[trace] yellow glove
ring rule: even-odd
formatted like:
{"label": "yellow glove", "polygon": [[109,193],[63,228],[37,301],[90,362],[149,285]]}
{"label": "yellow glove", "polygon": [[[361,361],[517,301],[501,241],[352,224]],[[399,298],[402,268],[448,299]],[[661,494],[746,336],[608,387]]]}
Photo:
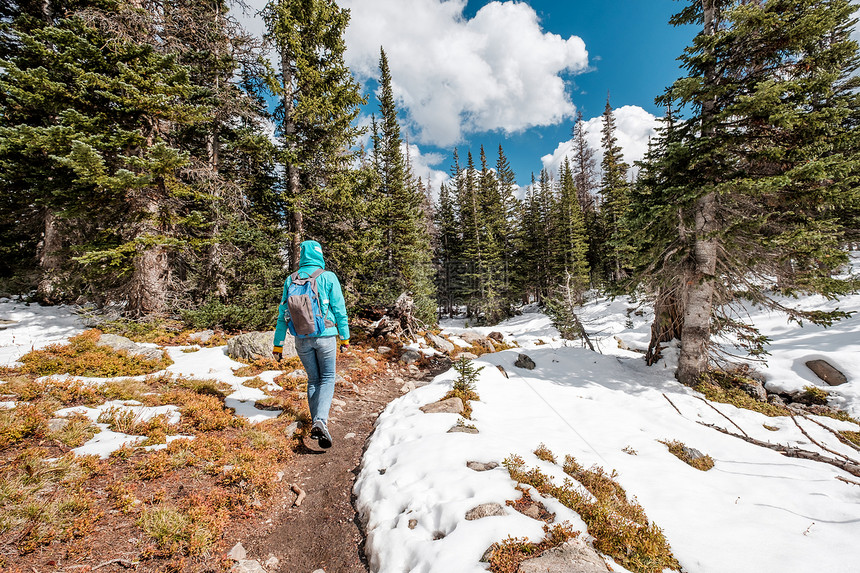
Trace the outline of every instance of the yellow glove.
{"label": "yellow glove", "polygon": [[349,339],[345,339],[347,340],[340,340],[339,343],[341,351],[342,352],[349,349],[350,347]]}

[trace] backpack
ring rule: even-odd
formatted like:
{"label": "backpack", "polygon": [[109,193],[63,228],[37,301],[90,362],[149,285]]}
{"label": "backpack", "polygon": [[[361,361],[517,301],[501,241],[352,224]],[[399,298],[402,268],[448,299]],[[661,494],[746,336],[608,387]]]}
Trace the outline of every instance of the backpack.
{"label": "backpack", "polygon": [[293,335],[299,337],[308,337],[319,336],[329,326],[334,324],[324,318],[322,312],[316,281],[317,277],[325,271],[319,268],[306,278],[300,278],[298,272],[292,273],[286,301],[288,306],[290,318],[288,325],[289,332]]}

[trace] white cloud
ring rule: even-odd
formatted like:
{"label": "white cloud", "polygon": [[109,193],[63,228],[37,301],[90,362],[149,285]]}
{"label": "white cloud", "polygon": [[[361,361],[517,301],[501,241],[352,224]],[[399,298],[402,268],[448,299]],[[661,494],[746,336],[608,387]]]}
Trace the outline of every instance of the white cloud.
{"label": "white cloud", "polygon": [[[649,137],[653,137],[660,120],[640,107],[627,105],[613,110],[616,126],[616,137],[625,161],[630,165],[632,171],[634,162],[642,159],[647,151]],[[595,150],[598,167],[602,160],[601,137],[601,131],[603,127],[603,119],[602,115],[584,122],[585,126],[586,140],[590,147]],[[543,166],[554,175],[563,162],[565,155],[573,159],[573,140],[568,140],[559,144],[554,152],[541,158]]]}
{"label": "white cloud", "polygon": [[529,5],[519,2],[492,2],[482,7],[470,21],[462,16],[466,0],[341,0],[341,6],[351,9],[351,22],[346,34],[347,63],[358,78],[364,80],[377,77],[380,45],[386,50],[392,75],[392,86],[399,105],[407,111],[404,118],[416,134],[419,141],[445,147],[459,142],[465,132],[498,130],[516,132],[530,127],[555,124],[573,115],[574,109],[562,75],[585,71],[588,66],[588,55],[583,41],[575,36],[566,39],[542,30],[536,13]]}
{"label": "white cloud", "polygon": [[404,142],[402,150],[404,157],[408,157],[415,177],[420,177],[426,186],[429,182],[434,200],[439,196],[440,185],[450,179],[450,175],[445,171],[437,169],[433,166],[438,165],[443,162],[446,158],[442,153],[422,153],[418,145]]}

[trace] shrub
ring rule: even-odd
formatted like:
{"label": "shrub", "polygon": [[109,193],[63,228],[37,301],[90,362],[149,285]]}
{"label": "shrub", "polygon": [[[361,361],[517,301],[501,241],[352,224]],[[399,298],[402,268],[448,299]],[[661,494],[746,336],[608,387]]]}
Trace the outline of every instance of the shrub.
{"label": "shrub", "polygon": [[64,373],[77,376],[100,377],[136,376],[149,374],[163,369],[173,363],[166,356],[159,360],[149,360],[139,356],[131,356],[123,351],[116,351],[108,347],[100,346],[96,344],[101,332],[97,330],[90,330],[70,339],[69,343],[64,345],[57,344],[49,346],[42,350],[33,350],[19,359],[23,364],[21,371],[39,376]]}
{"label": "shrub", "polygon": [[541,443],[538,447],[533,453],[540,459],[552,463],[556,463],[556,459],[554,455],[545,445],[546,444]]}
{"label": "shrub", "polygon": [[789,410],[785,407],[758,401],[742,390],[739,385],[753,381],[749,378],[744,376],[739,372],[727,372],[714,370],[702,375],[700,381],[693,389],[704,394],[707,399],[711,401],[730,404],[742,408],[758,412],[770,417],[783,416],[789,416]]}
{"label": "shrub", "polygon": [[690,449],[681,442],[676,440],[669,441],[657,440],[666,446],[672,454],[692,467],[701,471],[708,471],[714,467],[714,460],[708,455],[694,458]]}
{"label": "shrub", "polygon": [[494,573],[516,573],[522,561],[536,557],[547,550],[560,545],[580,535],[580,531],[574,531],[569,523],[551,525],[544,525],[545,538],[539,543],[528,542],[528,538],[508,538],[501,542],[491,546],[489,558],[490,571]]}
{"label": "shrub", "polygon": [[88,441],[99,432],[99,428],[86,415],[75,413],[68,417],[68,424],[58,431],[49,433],[48,437],[56,440],[71,448],[79,447]]}
{"label": "shrub", "polygon": [[513,480],[530,485],[543,495],[555,497],[563,504],[578,513],[588,527],[588,532],[594,539],[595,548],[611,557],[624,567],[637,573],[662,573],[665,569],[680,570],[680,565],[674,557],[661,529],[647,519],[643,508],[635,501],[629,501],[623,488],[615,480],[615,472],[608,474],[597,465],[586,471],[572,456],[565,457],[564,472],[579,482],[580,487],[576,488],[573,482],[566,480],[562,486],[555,485],[549,477],[536,468],[526,470],[522,457],[512,455],[503,461]]}
{"label": "shrub", "polygon": [[799,401],[809,404],[818,405],[826,405],[829,396],[828,392],[820,388],[812,386],[805,386],[802,393],[799,397]]}
{"label": "shrub", "polygon": [[47,418],[44,410],[32,404],[18,403],[14,409],[0,409],[0,450],[32,437],[43,437],[47,431]]}

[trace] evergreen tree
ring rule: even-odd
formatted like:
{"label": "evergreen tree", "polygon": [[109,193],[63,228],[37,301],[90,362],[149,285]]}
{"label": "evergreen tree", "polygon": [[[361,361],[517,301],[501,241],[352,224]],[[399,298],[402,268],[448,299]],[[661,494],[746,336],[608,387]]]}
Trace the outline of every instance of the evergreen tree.
{"label": "evergreen tree", "polygon": [[772,300],[767,289],[775,285],[770,277],[780,277],[779,287],[833,294],[845,287],[830,272],[846,259],[839,247],[843,227],[839,217],[843,205],[857,205],[856,117],[858,108],[857,45],[850,38],[853,8],[848,0],[756,1],[704,0],[690,3],[671,21],[675,24],[699,23],[704,29],[681,58],[690,76],[675,82],[661,101],[690,107],[690,116],[669,129],[647,194],[637,194],[636,219],[652,238],[649,243],[651,260],[657,261],[657,284],[675,293],[682,336],[678,379],[692,385],[708,367],[712,325],[733,331],[755,352],[761,352],[762,336],[723,310],[738,293],[795,317],[827,322],[836,317],[828,313],[805,313]]}
{"label": "evergreen tree", "polygon": [[586,233],[589,240],[589,265],[592,270],[599,269],[601,264],[604,238],[604,232],[601,219],[598,215],[595,199],[595,193],[598,188],[598,176],[595,152],[587,142],[586,137],[585,123],[581,112],[577,112],[576,121],[573,130],[573,154],[571,167],[573,172],[574,182],[584,218]]}
{"label": "evergreen tree", "polygon": [[429,214],[425,212],[425,196],[423,188],[413,183],[413,176],[408,169],[403,156],[403,144],[391,82],[390,70],[385,52],[380,49],[380,89],[378,97],[380,104],[380,123],[376,137],[374,154],[378,157],[379,191],[386,212],[382,224],[384,236],[384,259],[386,263],[387,280],[380,282],[388,287],[382,294],[384,304],[390,306],[402,292],[410,292],[414,300],[418,318],[428,323],[434,323],[436,318],[436,301],[430,240],[427,231]]}
{"label": "evergreen tree", "polygon": [[623,161],[622,152],[615,135],[616,128],[613,111],[607,98],[603,119],[602,137],[601,141],[603,150],[601,193],[603,199],[601,207],[602,227],[605,234],[606,244],[602,252],[603,268],[606,277],[614,284],[625,278],[630,270],[632,251],[630,244],[629,231],[626,227],[627,213],[629,206],[629,186],[627,180],[628,165]]}
{"label": "evergreen tree", "polygon": [[560,253],[563,263],[563,282],[573,294],[572,298],[582,302],[582,295],[588,287],[590,280],[590,271],[587,258],[588,250],[588,242],[586,234],[584,218],[578,198],[573,174],[568,158],[565,158],[559,173],[558,224],[559,236],[561,240]]}

